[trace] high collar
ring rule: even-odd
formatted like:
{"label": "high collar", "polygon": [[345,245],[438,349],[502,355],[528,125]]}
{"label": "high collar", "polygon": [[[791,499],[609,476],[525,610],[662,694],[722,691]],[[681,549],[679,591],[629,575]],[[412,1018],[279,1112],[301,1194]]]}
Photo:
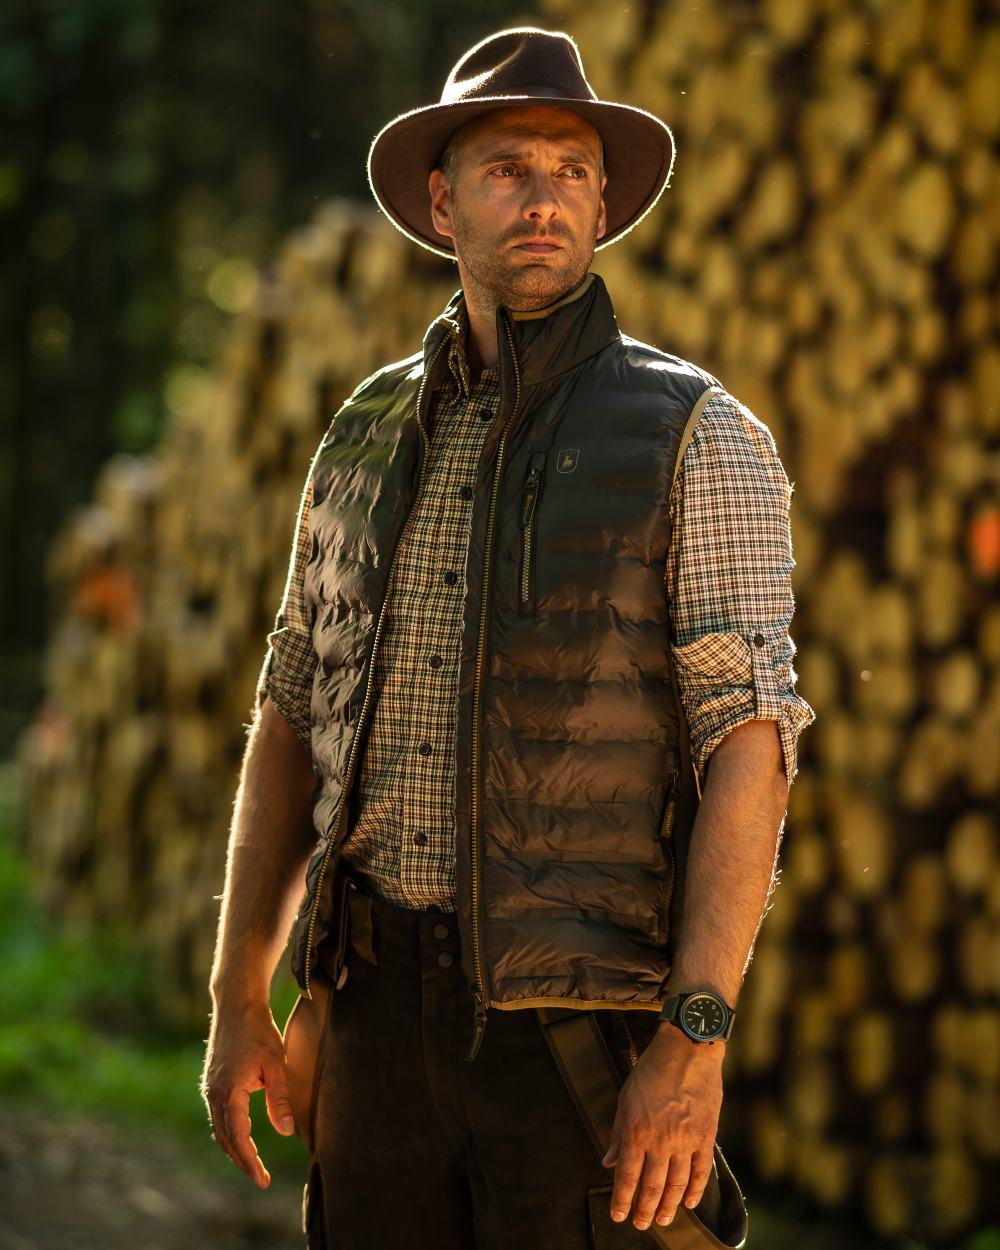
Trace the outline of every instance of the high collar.
{"label": "high collar", "polygon": [[[589,271],[574,289],[550,305],[538,310],[516,311],[501,304],[497,309],[496,320],[501,387],[505,393],[514,388],[510,357],[510,343],[512,339],[521,388],[530,387],[563,373],[586,360],[620,337],[612,303],[602,278],[596,273]],[[457,335],[463,344],[467,342],[468,320],[464,292],[460,289],[454,293],[443,311],[428,327],[423,342],[425,370],[442,339],[449,335]]]}

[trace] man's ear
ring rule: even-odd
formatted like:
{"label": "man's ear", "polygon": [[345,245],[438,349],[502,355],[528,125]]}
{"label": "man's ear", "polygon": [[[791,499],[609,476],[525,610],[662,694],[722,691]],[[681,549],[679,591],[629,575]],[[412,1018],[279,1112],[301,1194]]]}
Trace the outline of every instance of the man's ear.
{"label": "man's ear", "polygon": [[447,179],[442,170],[434,168],[429,175],[428,186],[431,202],[431,215],[432,223],[437,233],[449,238],[454,238],[454,232],[451,223],[450,212],[451,196]]}

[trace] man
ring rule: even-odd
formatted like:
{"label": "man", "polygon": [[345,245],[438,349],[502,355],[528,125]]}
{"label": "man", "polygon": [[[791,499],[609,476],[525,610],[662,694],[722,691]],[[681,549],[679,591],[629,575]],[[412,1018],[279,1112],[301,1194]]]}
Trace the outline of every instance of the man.
{"label": "man", "polygon": [[[773,878],[799,732],[815,715],[792,687],[790,487],[769,431],[703,369],[619,333],[603,281],[589,270],[595,250],[624,235],[656,202],[673,168],[672,134],[650,113],[595,98],[568,35],[523,27],[486,38],[455,65],[440,102],[398,118],[375,137],[368,167],[380,206],[409,238],[457,261],[462,287],[427,331],[422,352],[366,378],[339,410],[309,469],[286,589],[264,668],[237,799],[212,986],[214,1012],[202,1088],[220,1146],[261,1186],[269,1180],[249,1133],[248,1093],[263,1086],[274,1126],[301,1133],[312,1153],[303,1214],[310,1246],[575,1247],[648,1245],[648,1230],[694,1211],[705,1241],[659,1239],[663,1245],[734,1244],[713,1162],[726,1040]],[[601,1159],[539,1024],[561,1016],[595,1023],[623,1077],[607,1152]],[[312,1092],[294,1127],[282,1038],[268,1008],[270,981],[294,918],[292,963],[304,1007],[337,985],[314,1019]]]}

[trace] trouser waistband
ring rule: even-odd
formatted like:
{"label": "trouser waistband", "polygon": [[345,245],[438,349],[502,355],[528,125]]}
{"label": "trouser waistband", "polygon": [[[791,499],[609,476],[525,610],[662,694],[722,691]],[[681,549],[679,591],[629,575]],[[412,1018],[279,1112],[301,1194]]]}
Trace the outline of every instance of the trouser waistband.
{"label": "trouser waistband", "polygon": [[339,918],[335,918],[335,932],[339,929],[347,950],[337,951],[337,940],[326,940],[319,950],[319,963],[326,969],[347,967],[347,975],[364,975],[365,964],[376,966],[383,960],[402,971],[409,970],[422,976],[455,976],[461,969],[461,947],[456,914],[432,908],[418,909],[398,905],[373,893],[362,875],[343,863],[339,870],[347,873],[350,886],[344,895],[348,912],[342,929]]}

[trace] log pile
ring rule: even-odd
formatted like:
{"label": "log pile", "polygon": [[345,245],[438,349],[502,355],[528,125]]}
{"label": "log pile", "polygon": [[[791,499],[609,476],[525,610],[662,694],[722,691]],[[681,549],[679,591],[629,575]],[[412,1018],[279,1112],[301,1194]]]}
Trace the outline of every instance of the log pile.
{"label": "log pile", "polygon": [[817,723],[802,741],[802,771],[791,793],[781,877],[743,993],[729,1057],[724,1139],[767,1179],[796,1185],[824,1208],[860,1206],[877,1232],[946,1241],[1000,1215],[995,1179],[1000,1161],[1000,751],[1000,355],[996,291],[1000,217],[1000,31],[974,3],[862,5],[776,1],[758,6],[711,4],[610,9],[603,4],[548,5],[552,18],[568,17],[598,96],[638,102],[680,125],[675,187],[659,220],[643,222],[623,249],[594,261],[614,292],[633,292],[624,320],[631,332],[704,362],[771,427],[796,488],[793,518],[799,689],[817,710]]}
{"label": "log pile", "polygon": [[[742,995],[729,1055],[721,1140],[759,1179],[796,1187],[822,1208],[861,1211],[878,1233],[946,1243],[1000,1217],[1000,813],[1000,319],[996,294],[1000,220],[1000,30],[973,0],[850,5],[844,0],[765,0],[761,5],[613,5],[549,0],[538,23],[572,30],[597,95],[645,106],[672,124],[678,164],[660,206],[621,243],[595,255],[625,331],[709,367],[772,431],[794,487],[797,686],[817,712],[790,796],[780,878]],[[229,811],[263,645],[283,586],[298,494],[309,459],[339,401],[372,369],[417,350],[424,328],[458,284],[455,269],[410,245],[371,210],[333,202],[287,243],[252,312],[239,316],[213,375],[182,380],[163,447],[149,460],[113,459],[91,507],[66,526],[50,562],[61,606],[49,653],[49,699],[23,749],[29,783],[30,850],[52,907],[81,923],[121,919],[147,944],[178,1009],[202,1013]]]}

